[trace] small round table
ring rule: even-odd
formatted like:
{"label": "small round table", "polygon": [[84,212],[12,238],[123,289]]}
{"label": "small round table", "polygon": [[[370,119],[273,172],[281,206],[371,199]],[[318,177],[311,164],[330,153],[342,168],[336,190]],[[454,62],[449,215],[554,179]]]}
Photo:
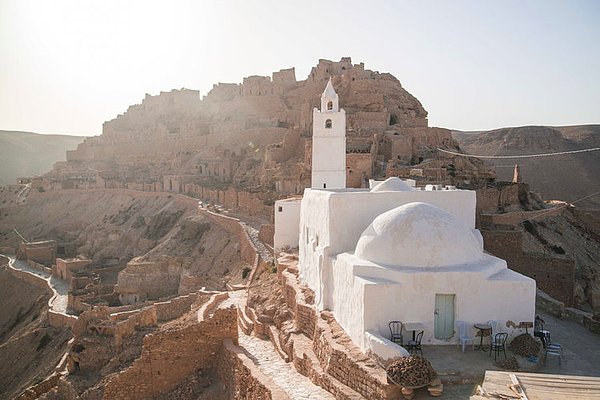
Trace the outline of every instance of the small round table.
{"label": "small round table", "polygon": [[480,339],[480,343],[479,350],[483,351],[487,351],[487,350],[483,348],[483,338],[485,334],[485,336],[489,336],[493,333],[491,332],[492,328],[491,325],[483,323],[479,323],[474,325],[475,328],[479,330]]}

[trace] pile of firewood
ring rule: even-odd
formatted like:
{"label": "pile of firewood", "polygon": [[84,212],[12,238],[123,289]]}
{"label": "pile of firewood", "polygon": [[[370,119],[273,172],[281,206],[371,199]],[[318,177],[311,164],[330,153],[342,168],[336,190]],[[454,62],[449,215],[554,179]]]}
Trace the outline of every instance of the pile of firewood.
{"label": "pile of firewood", "polygon": [[430,384],[437,376],[437,375],[430,363],[426,359],[419,355],[412,355],[412,356],[400,358],[390,364],[387,368],[387,373],[391,381],[396,384],[403,387],[416,387]]}
{"label": "pile of firewood", "polygon": [[519,365],[517,360],[513,355],[506,360],[502,360],[495,363],[495,365],[505,370],[512,371],[518,371],[519,369]]}
{"label": "pile of firewood", "polygon": [[533,356],[537,356],[540,351],[540,343],[534,338],[528,334],[521,334],[513,339],[513,341],[509,344],[508,349],[515,354],[525,357]]}

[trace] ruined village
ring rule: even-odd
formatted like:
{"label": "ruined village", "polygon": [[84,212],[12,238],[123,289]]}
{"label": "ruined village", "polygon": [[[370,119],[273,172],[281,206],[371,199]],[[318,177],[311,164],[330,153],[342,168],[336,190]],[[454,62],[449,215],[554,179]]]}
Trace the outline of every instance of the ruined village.
{"label": "ruined village", "polygon": [[44,175],[19,177],[15,183],[0,189],[0,283],[2,290],[0,391],[5,399],[299,399],[501,398],[506,399],[594,398],[600,394],[600,214],[532,191],[517,162],[511,170],[512,180],[499,180],[493,167],[476,157],[467,157],[449,129],[429,127],[427,110],[392,74],[376,72],[346,56],[339,61],[319,60],[308,76],[298,80],[293,67],[265,76],[249,76],[238,84],[217,83],[207,95],[185,88],[147,96],[105,124],[101,136],[87,138]]}

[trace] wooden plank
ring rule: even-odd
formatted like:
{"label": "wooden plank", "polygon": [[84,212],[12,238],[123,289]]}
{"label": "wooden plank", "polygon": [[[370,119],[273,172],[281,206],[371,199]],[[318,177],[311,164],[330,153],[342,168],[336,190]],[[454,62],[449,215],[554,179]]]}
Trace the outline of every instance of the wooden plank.
{"label": "wooden plank", "polygon": [[[565,375],[538,374],[532,373],[513,373],[502,371],[486,371],[485,379],[482,385],[483,390],[488,393],[496,392],[501,394],[512,395],[516,394],[507,388],[513,381],[511,377],[512,374],[524,391],[529,400],[544,400],[557,398],[571,400],[600,399],[600,377],[573,376]],[[480,395],[471,399],[485,398]]]}

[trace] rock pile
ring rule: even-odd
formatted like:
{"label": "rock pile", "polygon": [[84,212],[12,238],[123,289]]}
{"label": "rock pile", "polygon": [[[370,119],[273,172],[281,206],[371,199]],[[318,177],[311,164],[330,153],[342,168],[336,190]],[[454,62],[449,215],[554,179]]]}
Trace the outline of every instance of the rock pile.
{"label": "rock pile", "polygon": [[389,378],[393,383],[403,387],[416,387],[430,384],[437,376],[437,374],[434,370],[429,361],[418,355],[412,355],[412,356],[400,358],[389,365],[386,370]]}
{"label": "rock pile", "polygon": [[539,355],[540,347],[540,343],[534,338],[528,334],[521,334],[513,339],[513,341],[508,345],[509,350],[516,354],[524,357],[535,356]]}

